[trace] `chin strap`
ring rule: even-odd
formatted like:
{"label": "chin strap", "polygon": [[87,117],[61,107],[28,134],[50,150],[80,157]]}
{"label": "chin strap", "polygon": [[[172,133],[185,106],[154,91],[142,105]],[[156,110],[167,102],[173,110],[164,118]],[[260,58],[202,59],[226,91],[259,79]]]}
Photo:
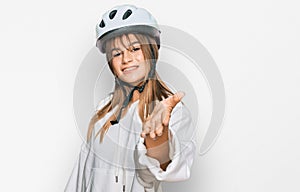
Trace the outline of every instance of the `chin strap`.
{"label": "chin strap", "polygon": [[122,112],[125,107],[127,107],[127,106],[129,103],[133,95],[133,93],[136,89],[137,91],[138,89],[139,93],[142,93],[145,87],[148,82],[148,78],[144,83],[143,85],[139,86],[134,86],[134,88],[133,88],[125,99],[123,103],[119,113],[116,120],[110,121],[110,122],[112,125],[117,124],[118,124],[121,117]]}

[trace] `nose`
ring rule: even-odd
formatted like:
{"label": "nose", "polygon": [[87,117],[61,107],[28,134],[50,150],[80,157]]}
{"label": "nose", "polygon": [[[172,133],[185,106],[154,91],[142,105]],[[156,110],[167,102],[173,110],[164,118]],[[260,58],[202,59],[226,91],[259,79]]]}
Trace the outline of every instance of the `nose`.
{"label": "nose", "polygon": [[123,64],[125,64],[132,61],[133,59],[133,57],[130,51],[128,50],[124,50],[123,52],[123,56],[122,60]]}

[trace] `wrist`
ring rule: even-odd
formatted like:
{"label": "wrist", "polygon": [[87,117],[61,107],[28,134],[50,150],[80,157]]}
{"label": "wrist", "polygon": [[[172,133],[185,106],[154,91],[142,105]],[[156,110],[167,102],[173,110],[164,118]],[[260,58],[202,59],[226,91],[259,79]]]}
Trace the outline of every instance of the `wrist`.
{"label": "wrist", "polygon": [[[167,139],[165,142],[164,142],[154,146],[153,145],[150,147],[148,146],[147,148],[147,140],[146,138],[145,142],[147,150],[147,156],[154,158],[160,162],[160,164],[162,164],[170,161],[169,154],[169,143]],[[150,141],[151,143],[152,138],[148,139],[148,143]]]}

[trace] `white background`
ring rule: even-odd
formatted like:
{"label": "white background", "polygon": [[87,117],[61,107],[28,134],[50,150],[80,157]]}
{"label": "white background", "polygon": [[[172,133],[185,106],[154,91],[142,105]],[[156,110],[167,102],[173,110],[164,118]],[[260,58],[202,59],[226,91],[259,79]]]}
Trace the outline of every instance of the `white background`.
{"label": "white background", "polygon": [[194,36],[206,47],[217,63],[224,80],[226,92],[226,118],[219,137],[213,148],[204,156],[199,158],[201,165],[199,181],[190,187],[205,192],[265,192],[300,191],[299,181],[300,177],[300,138],[299,124],[300,114],[300,70],[299,66],[300,36],[300,7],[297,1],[261,0],[244,1],[236,0],[192,1],[188,0],[175,2],[170,0],[102,1],[77,1],[73,0],[57,1],[17,0],[0,3],[0,23],[1,27],[0,44],[0,78],[1,98],[0,102],[1,128],[0,140],[1,158],[0,171],[1,191],[59,192],[63,190],[77,157],[81,142],[73,114],[73,89],[75,77],[82,60],[95,44],[95,35],[94,28],[102,13],[118,3],[132,3],[146,8],[154,14],[160,24],[169,25],[183,30]]}

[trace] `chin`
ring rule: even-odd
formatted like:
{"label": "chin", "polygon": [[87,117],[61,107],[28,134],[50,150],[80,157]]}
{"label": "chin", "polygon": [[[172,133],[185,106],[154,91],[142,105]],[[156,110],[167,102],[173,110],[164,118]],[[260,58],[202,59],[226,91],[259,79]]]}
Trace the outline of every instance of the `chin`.
{"label": "chin", "polygon": [[137,86],[142,84],[144,79],[137,81],[128,81],[126,82],[134,86]]}

